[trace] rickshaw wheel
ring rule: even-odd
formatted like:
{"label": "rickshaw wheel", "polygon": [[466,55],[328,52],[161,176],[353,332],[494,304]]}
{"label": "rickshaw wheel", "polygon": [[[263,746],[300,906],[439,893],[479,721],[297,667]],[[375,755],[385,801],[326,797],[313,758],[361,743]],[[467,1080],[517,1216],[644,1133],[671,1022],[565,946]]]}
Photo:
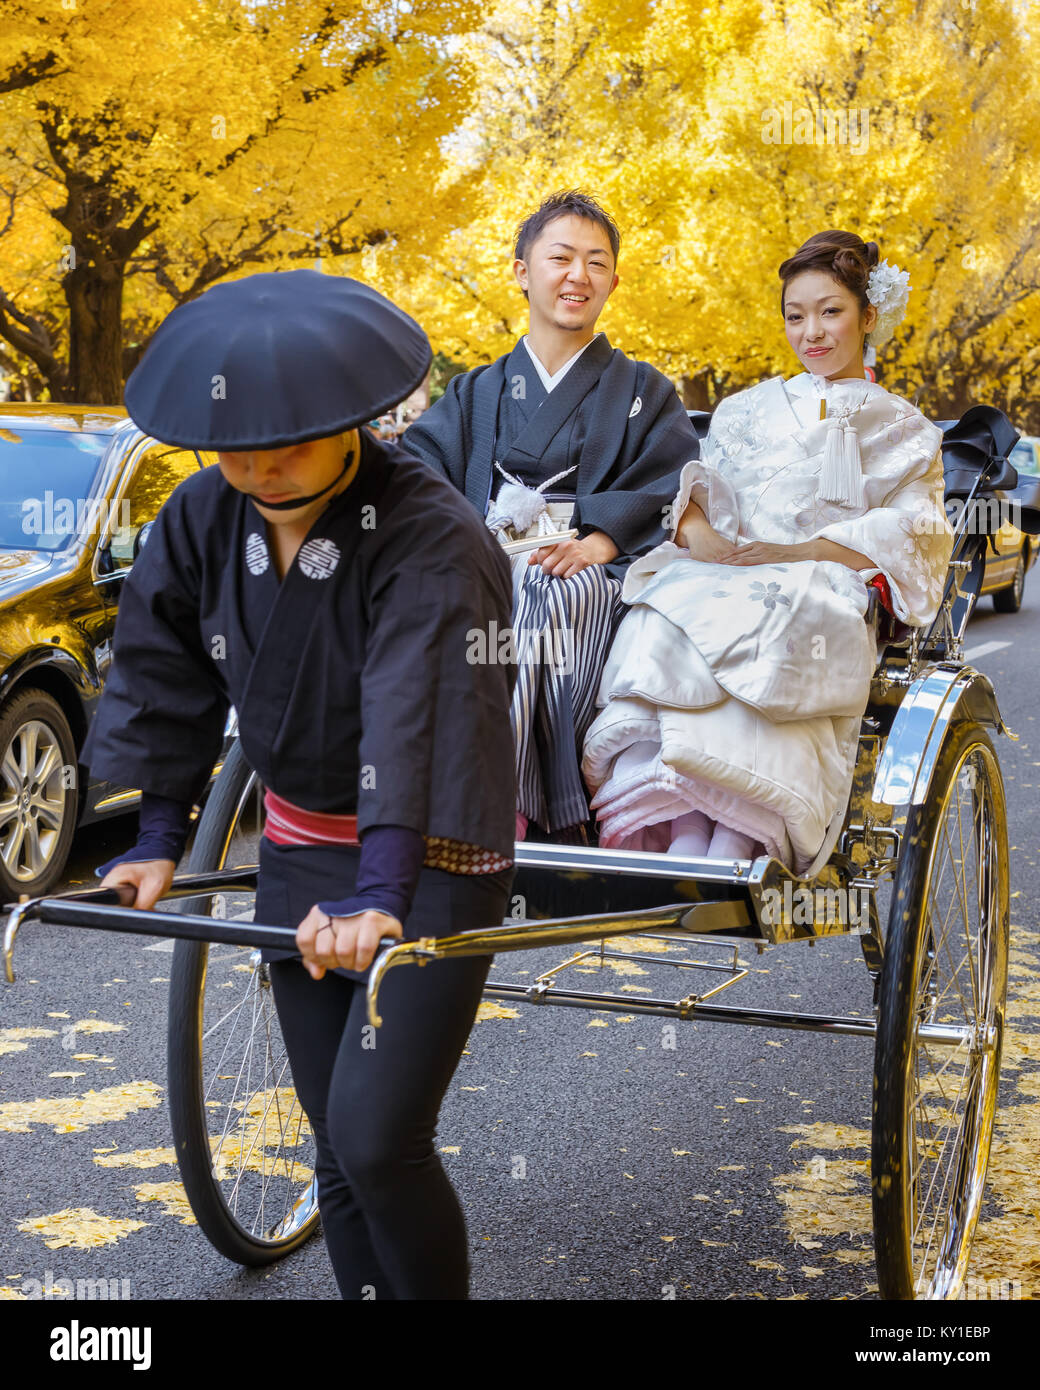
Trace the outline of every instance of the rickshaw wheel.
{"label": "rickshaw wheel", "polygon": [[[1007,825],[1002,776],[990,738],[977,724],[954,724],[939,752],[927,801],[909,812],[895,879],[880,990],[874,1080],[872,1186],[876,1258],[880,1295],[886,1299],[951,1299],[961,1292],[983,1195],[997,1100],[1006,997],[1009,918]],[[919,1024],[950,1024],[971,1029],[972,1042],[951,1048],[918,1037]]]}
{"label": "rickshaw wheel", "polygon": [[[300,1246],[316,1230],[318,1215],[313,1174],[314,1140],[295,1093],[266,967],[260,963],[258,950],[216,946],[184,940],[176,943],[171,974],[168,1044],[168,1068],[171,1121],[182,1181],[192,1210],[204,1233],[221,1254],[241,1264],[256,1266],[272,1262]],[[263,817],[262,787],[235,740],[201,816],[189,862],[190,873],[257,864]],[[251,918],[252,892],[181,901],[182,911]]]}

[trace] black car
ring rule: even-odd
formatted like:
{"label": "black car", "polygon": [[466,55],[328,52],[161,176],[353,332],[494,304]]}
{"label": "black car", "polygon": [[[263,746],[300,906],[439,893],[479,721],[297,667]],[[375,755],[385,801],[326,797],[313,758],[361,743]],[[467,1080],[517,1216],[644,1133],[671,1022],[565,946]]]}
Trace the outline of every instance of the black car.
{"label": "black car", "polygon": [[0,900],[49,891],[62,875],[77,825],[125,812],[138,804],[138,791],[88,780],[77,760],[106,677],[120,587],[159,508],[178,483],[208,461],[192,451],[167,447],[142,434],[120,408],[0,404]]}

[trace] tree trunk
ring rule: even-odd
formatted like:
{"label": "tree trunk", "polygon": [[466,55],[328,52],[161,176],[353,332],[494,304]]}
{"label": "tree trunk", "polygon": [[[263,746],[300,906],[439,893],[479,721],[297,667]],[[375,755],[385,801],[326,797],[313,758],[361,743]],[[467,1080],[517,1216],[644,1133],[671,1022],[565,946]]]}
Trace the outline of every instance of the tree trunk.
{"label": "tree trunk", "polygon": [[681,391],[684,407],[688,410],[710,411],[713,407],[709,389],[710,369],[705,369],[692,377],[684,376],[681,380]]}
{"label": "tree trunk", "polygon": [[69,310],[69,376],[68,399],[82,404],[117,405],[122,403],[123,385],[122,361],[123,349],[122,310],[124,263],[108,260],[97,264],[81,259],[68,271],[64,279],[64,291]]}

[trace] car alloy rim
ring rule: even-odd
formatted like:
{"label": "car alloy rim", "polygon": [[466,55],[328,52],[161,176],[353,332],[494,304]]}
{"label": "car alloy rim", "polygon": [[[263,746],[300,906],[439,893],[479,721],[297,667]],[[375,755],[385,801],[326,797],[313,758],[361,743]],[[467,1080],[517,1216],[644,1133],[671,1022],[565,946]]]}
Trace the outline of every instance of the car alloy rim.
{"label": "car alloy rim", "polygon": [[61,747],[54,730],[40,720],[29,720],[18,728],[4,751],[0,767],[0,857],[11,879],[28,884],[46,870],[56,851],[65,815],[64,761]]}
{"label": "car alloy rim", "polygon": [[1020,603],[1024,586],[1024,575],[1025,571],[1023,559],[1019,555],[1013,582],[1013,589],[1016,603]]}

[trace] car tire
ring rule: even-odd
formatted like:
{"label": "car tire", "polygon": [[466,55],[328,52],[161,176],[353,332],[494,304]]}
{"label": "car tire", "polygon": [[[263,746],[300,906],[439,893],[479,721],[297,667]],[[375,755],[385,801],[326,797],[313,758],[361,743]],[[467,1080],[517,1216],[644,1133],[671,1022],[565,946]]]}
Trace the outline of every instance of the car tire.
{"label": "car tire", "polygon": [[1002,613],[1015,613],[1020,609],[1024,592],[1024,587],[1026,568],[1026,551],[1024,550],[1018,554],[1016,567],[1011,584],[1007,587],[993,593],[993,602],[995,610]]}
{"label": "car tire", "polygon": [[49,892],[63,875],[76,827],[78,808],[76,747],[66,716],[55,698],[40,689],[22,689],[0,710],[0,901],[15,901],[22,893],[33,897]]}

